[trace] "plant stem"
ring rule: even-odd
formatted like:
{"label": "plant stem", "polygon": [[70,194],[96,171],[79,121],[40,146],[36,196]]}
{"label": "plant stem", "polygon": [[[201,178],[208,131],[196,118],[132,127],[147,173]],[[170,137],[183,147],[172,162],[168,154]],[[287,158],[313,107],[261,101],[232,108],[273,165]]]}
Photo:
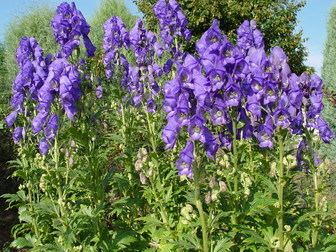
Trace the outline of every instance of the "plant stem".
{"label": "plant stem", "polygon": [[238,187],[238,162],[237,143],[237,124],[236,120],[233,120],[232,125],[233,134],[232,145],[232,150],[234,170],[234,213],[232,216],[232,220],[234,225],[238,224],[237,223],[237,217],[236,213],[237,213]]}
{"label": "plant stem", "polygon": [[205,216],[200,195],[200,179],[199,162],[197,162],[196,150],[196,146],[194,149],[194,157],[196,157],[196,163],[194,167],[194,175],[195,195],[195,204],[197,209],[199,213],[202,231],[203,252],[208,252],[209,250],[208,236],[207,223]]}
{"label": "plant stem", "polygon": [[284,163],[283,165],[284,157],[284,152],[283,137],[279,135],[279,154],[278,175],[278,179],[277,183],[278,183],[277,187],[278,191],[278,201],[279,205],[278,222],[279,235],[280,251],[284,251],[284,209],[283,211],[284,205],[283,201],[284,183]]}
{"label": "plant stem", "polygon": [[155,154],[156,151],[156,143],[154,137],[154,130],[152,126],[152,122],[151,122],[149,113],[146,108],[147,107],[143,106],[144,111],[145,111],[147,123],[148,130],[149,132],[149,136],[151,144],[152,150]]}
{"label": "plant stem", "polygon": [[125,128],[126,130],[125,114],[123,103],[121,103],[121,109],[122,123],[122,127],[121,132],[124,143],[124,148],[126,148],[126,135]]}
{"label": "plant stem", "polygon": [[318,214],[319,210],[319,191],[318,176],[316,168],[314,166],[314,172],[313,176],[314,184],[314,194],[315,212],[314,223],[315,225],[312,232],[312,247],[315,248],[317,243],[318,234],[319,218]]}
{"label": "plant stem", "polygon": [[198,210],[200,218],[202,230],[203,249],[203,252],[208,252],[209,250],[208,240],[207,223],[203,209],[201,200],[200,199],[200,188],[198,182],[195,181],[195,204]]}

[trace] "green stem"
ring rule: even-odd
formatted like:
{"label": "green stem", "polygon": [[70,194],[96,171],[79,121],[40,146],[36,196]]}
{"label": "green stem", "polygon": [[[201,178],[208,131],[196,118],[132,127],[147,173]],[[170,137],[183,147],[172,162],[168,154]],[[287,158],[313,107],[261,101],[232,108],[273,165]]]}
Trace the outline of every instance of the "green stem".
{"label": "green stem", "polygon": [[122,103],[121,108],[122,123],[122,127],[121,132],[124,143],[124,148],[126,145],[126,127],[125,114],[124,107]]}
{"label": "green stem", "polygon": [[205,217],[205,213],[204,212],[200,194],[200,185],[199,162],[197,162],[196,150],[196,146],[195,145],[194,152],[194,157],[196,157],[196,164],[195,164],[193,173],[194,173],[195,196],[195,204],[199,214],[201,224],[202,232],[202,234],[203,252],[208,252],[209,250],[208,234],[207,225],[207,221]]}
{"label": "green stem", "polygon": [[232,148],[233,161],[234,169],[234,193],[234,213],[232,216],[232,220],[234,225],[238,224],[237,223],[237,214],[236,216],[237,211],[238,191],[238,160],[237,141],[237,122],[234,120],[233,119],[232,126],[233,131]]}
{"label": "green stem", "polygon": [[152,150],[154,152],[156,152],[156,143],[154,137],[154,128],[152,126],[152,122],[151,122],[149,113],[146,108],[147,107],[143,106],[144,111],[145,111],[147,123],[148,130],[149,132],[149,136],[151,144]]}
{"label": "green stem", "polygon": [[283,163],[284,159],[284,147],[283,138],[281,135],[279,138],[279,154],[278,175],[278,182],[277,180],[278,186],[277,184],[278,190],[278,201],[279,205],[278,222],[279,235],[280,251],[284,251],[284,204],[283,200],[284,186],[284,167]]}
{"label": "green stem", "polygon": [[202,230],[203,249],[203,252],[208,252],[209,250],[208,240],[207,223],[200,198],[200,188],[198,182],[195,181],[195,204],[197,208],[199,213]]}
{"label": "green stem", "polygon": [[318,177],[316,169],[314,169],[313,179],[314,181],[314,196],[315,210],[314,225],[315,223],[312,233],[312,247],[315,248],[317,244],[318,232],[319,232],[318,228],[319,224],[319,218],[318,214],[319,210],[319,190]]}
{"label": "green stem", "polygon": [[58,179],[57,184],[58,202],[59,206],[60,216],[62,216],[64,215],[63,206],[63,195],[61,185],[61,180],[59,168],[59,153],[58,140],[58,136],[56,135],[54,142],[54,157],[55,169],[57,176]]}

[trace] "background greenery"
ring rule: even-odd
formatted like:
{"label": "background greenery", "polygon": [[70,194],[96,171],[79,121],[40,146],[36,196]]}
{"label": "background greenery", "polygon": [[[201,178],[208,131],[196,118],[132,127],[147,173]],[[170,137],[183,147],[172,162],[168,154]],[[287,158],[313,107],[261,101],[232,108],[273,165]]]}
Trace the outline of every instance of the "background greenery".
{"label": "background greenery", "polygon": [[[325,46],[322,70],[322,76],[324,83],[324,89],[325,95],[324,104],[325,106],[324,115],[329,124],[335,133],[336,131],[336,6],[330,10],[328,25],[328,34]],[[331,146],[323,146],[323,151],[331,160],[335,160],[336,150],[336,141],[333,141]]]}

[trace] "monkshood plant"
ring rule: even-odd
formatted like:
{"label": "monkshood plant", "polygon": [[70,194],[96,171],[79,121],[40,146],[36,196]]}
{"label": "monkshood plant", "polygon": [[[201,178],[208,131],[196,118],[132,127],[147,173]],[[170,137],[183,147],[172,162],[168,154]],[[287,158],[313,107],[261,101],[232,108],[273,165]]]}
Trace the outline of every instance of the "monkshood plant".
{"label": "monkshood plant", "polygon": [[265,52],[263,35],[254,21],[246,21],[237,29],[237,42],[229,41],[221,31],[216,19],[196,44],[194,53],[186,52],[178,41],[191,39],[192,33],[188,28],[188,21],[178,3],[173,0],[159,0],[153,10],[159,22],[158,34],[148,30],[141,19],[129,32],[119,17],[111,17],[104,25],[103,47],[96,49],[89,37],[90,27],[75,4],[61,3],[50,25],[61,49],[54,55],[45,55],[35,38],[22,38],[17,53],[19,72],[14,82],[11,103],[12,111],[5,119],[7,126],[13,128],[13,140],[18,146],[19,159],[11,163],[21,184],[16,195],[4,195],[11,204],[18,208],[20,223],[13,228],[13,248],[27,248],[33,251],[297,251],[336,251],[335,211],[328,199],[330,164],[318,152],[320,141],[330,142],[334,135],[322,117],[323,82],[317,75],[304,73],[298,76],[289,69],[287,56],[279,46]]}

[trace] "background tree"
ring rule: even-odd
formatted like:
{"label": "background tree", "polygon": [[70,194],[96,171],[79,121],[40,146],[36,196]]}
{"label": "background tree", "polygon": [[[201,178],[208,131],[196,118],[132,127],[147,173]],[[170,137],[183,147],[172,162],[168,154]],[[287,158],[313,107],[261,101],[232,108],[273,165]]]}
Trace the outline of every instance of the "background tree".
{"label": "background tree", "polygon": [[[297,20],[297,14],[300,10],[305,5],[305,1],[299,0],[253,0],[249,1],[233,0],[178,0],[189,20],[189,27],[192,31],[194,38],[192,44],[208,29],[213,19],[220,19],[220,25],[223,32],[228,35],[230,40],[234,40],[237,27],[245,20],[256,19],[259,28],[265,34],[265,44],[270,48],[276,46],[282,47],[289,57],[290,61],[290,65],[293,71],[299,74],[308,69],[303,63],[307,55],[306,49],[303,44],[304,40],[302,36],[302,31],[296,30]],[[153,6],[157,0],[135,0],[135,2],[143,13],[148,25],[152,29],[156,27],[157,22],[152,10]]]}
{"label": "background tree", "polygon": [[[327,40],[325,46],[324,53],[324,57],[322,69],[322,77],[324,81],[324,87],[325,97],[324,104],[325,106],[324,115],[329,124],[335,133],[336,131],[336,70],[336,6],[331,11],[329,15],[328,28],[328,33]],[[331,145],[323,147],[323,152],[327,154],[333,160],[335,156],[336,152],[336,140]]]}

